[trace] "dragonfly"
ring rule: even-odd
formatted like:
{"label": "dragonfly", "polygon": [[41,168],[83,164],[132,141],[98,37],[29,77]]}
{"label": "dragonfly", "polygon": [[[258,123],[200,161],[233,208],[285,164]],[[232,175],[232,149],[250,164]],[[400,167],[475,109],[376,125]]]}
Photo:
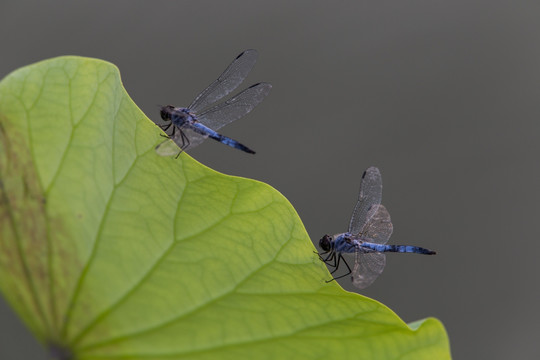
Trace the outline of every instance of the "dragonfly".
{"label": "dragonfly", "polygon": [[235,140],[225,136],[217,132],[221,127],[242,117],[248,113],[268,95],[272,86],[268,83],[261,82],[251,86],[224,102],[211,106],[237,88],[247,76],[255,64],[258,54],[256,50],[250,49],[239,54],[221,75],[197,96],[188,107],[175,107],[171,105],[161,106],[160,115],[165,124],[157,124],[162,130],[167,131],[172,127],[171,135],[161,135],[169,139],[156,146],[156,152],[163,156],[179,155],[184,151],[192,148],[202,143],[205,139],[210,138],[229,146],[251,154],[256,154],[253,150]]}
{"label": "dragonfly", "polygon": [[[345,274],[327,281],[330,282],[350,274],[353,285],[361,289],[365,288],[372,284],[382,272],[386,263],[385,252],[412,253],[430,255],[435,255],[436,251],[412,245],[386,245],[393,231],[390,215],[386,208],[381,204],[382,196],[382,180],[380,170],[375,167],[370,167],[362,175],[359,197],[352,214],[347,232],[333,235],[325,235],[319,240],[319,245],[323,252],[317,253],[322,261],[335,269],[330,274],[337,272],[342,259],[349,271]],[[354,254],[355,259],[352,271],[342,254]],[[322,257],[327,254],[326,258]]]}

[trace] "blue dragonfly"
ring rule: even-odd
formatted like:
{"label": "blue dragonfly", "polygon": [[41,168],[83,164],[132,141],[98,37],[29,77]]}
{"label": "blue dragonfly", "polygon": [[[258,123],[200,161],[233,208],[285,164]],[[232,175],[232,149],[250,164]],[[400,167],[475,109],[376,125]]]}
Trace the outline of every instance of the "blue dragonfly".
{"label": "blue dragonfly", "polygon": [[235,140],[220,134],[216,131],[225,125],[242,117],[248,113],[268,95],[272,86],[268,83],[256,83],[225,102],[212,106],[216,102],[229,94],[240,85],[254,66],[258,56],[257,50],[250,49],[240,53],[221,75],[196,97],[190,105],[186,108],[169,105],[161,107],[160,113],[162,120],[166,123],[158,125],[162,130],[167,131],[172,127],[171,135],[166,135],[169,139],[156,146],[156,152],[163,156],[180,155],[181,152],[197,146],[207,138],[211,138],[224,144],[251,154],[256,152]]}
{"label": "blue dragonfly", "polygon": [[[362,175],[359,198],[353,211],[349,225],[348,232],[334,235],[325,235],[320,239],[319,244],[323,252],[318,254],[320,259],[333,268],[332,275],[338,270],[341,259],[345,264],[348,270],[346,274],[333,278],[329,282],[351,274],[353,285],[361,289],[368,287],[382,272],[386,263],[385,252],[415,253],[429,255],[433,255],[437,252],[425,248],[408,245],[385,245],[389,239],[393,231],[390,215],[385,207],[381,204],[382,196],[382,179],[379,170],[375,167],[370,167]],[[343,253],[354,254],[355,258],[354,266],[352,270],[343,257]],[[326,259],[321,256],[327,254]]]}

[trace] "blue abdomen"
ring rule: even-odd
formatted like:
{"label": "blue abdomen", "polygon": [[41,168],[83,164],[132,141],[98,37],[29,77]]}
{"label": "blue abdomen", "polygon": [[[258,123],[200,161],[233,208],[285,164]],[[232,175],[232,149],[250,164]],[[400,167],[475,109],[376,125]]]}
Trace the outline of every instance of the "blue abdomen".
{"label": "blue abdomen", "polygon": [[389,252],[412,253],[425,254],[429,255],[436,254],[436,252],[431,250],[416,246],[404,245],[387,245],[371,243],[367,242],[360,243],[360,246],[367,249],[370,249],[377,252]]}
{"label": "blue abdomen", "polygon": [[214,137],[212,138],[220,137],[220,134],[219,134],[213,130],[205,126],[198,122],[196,122],[191,124],[191,128],[196,132],[202,135],[207,136]]}

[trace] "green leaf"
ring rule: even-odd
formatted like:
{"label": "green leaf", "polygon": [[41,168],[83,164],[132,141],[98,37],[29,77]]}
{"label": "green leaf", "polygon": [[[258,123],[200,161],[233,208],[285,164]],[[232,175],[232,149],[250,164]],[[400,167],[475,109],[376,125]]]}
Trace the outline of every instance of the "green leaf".
{"label": "green leaf", "polygon": [[124,90],[117,67],[104,61],[77,57],[59,57],[19,69],[0,81],[0,290],[28,326],[57,358],[96,359],[250,359],[324,358],[357,359],[450,359],[448,339],[441,323],[433,318],[408,326],[388,308],[378,302],[343,290],[337,283],[325,283],[330,275],[318,257],[300,219],[288,201],[274,189],[260,182],[220,174],[196,162],[184,152],[178,159],[157,156],[153,148],[161,141],[160,131],[136,106]]}

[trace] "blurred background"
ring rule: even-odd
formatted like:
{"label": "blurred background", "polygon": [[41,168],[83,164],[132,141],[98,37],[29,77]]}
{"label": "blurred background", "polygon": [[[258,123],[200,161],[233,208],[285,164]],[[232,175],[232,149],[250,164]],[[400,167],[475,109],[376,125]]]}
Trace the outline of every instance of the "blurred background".
{"label": "blurred background", "polygon": [[[113,1],[59,1],[51,2],[2,0],[0,4],[0,31],[3,35],[0,78],[24,65],[55,56],[71,54],[101,58],[115,63],[120,69],[126,90],[143,111],[154,120],[159,118],[157,103],[185,106],[243,50],[256,47],[261,57],[242,88],[262,80],[273,84],[272,94],[248,116],[222,129],[223,133],[258,151],[254,157],[210,140],[189,153],[201,163],[224,173],[256,179],[272,185],[292,202],[315,244],[324,233],[346,232],[363,170],[372,165],[381,169],[384,185],[383,201],[392,216],[395,231],[389,243],[418,245],[439,251],[435,257],[390,253],[384,273],[370,288],[360,292],[389,306],[407,322],[431,316],[441,319],[449,334],[453,356],[457,359],[529,359],[538,354],[540,312],[537,307],[540,291],[536,258],[540,247],[534,223],[538,212],[540,169],[538,165],[540,118],[540,3],[532,1],[280,1]],[[0,359],[48,359],[44,351],[0,297]],[[347,290],[355,291],[347,276],[341,283]]]}

